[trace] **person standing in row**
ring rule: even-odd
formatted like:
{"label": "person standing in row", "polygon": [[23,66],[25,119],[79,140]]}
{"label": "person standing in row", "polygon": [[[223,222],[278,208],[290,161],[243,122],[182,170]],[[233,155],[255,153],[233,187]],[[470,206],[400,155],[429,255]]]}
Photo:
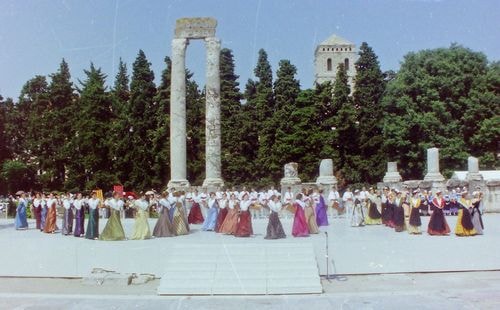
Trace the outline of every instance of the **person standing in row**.
{"label": "person standing in row", "polygon": [[475,191],[474,193],[473,191],[472,208],[471,214],[472,218],[472,222],[475,230],[478,235],[482,235],[483,234],[484,226],[482,219],[480,208],[480,206],[482,199],[482,193],[479,191]]}
{"label": "person standing in row", "polygon": [[352,215],[351,213],[350,219],[350,223],[351,227],[359,227],[364,226],[364,216],[363,207],[362,203],[363,203],[362,199],[360,196],[360,192],[357,188],[354,193],[354,205],[351,209]]}
{"label": "person standing in row", "polygon": [[61,233],[64,235],[69,235],[73,233],[73,217],[72,204],[72,200],[70,199],[69,194],[65,195],[63,193],[62,198],[62,204],[64,209],[63,220],[62,228]]}
{"label": "person standing in row", "polygon": [[295,209],[293,225],[292,226],[292,235],[295,237],[309,237],[309,230],[306,219],[304,209],[306,208],[306,204],[302,200],[302,194],[298,193],[296,197],[294,204]]}
{"label": "person standing in row", "polygon": [[366,216],[365,217],[365,224],[368,225],[379,225],[382,223],[381,220],[381,215],[377,207],[377,202],[375,201],[379,201],[377,196],[373,188],[370,188],[369,192],[367,194],[367,198],[366,202],[368,206],[368,211]]}
{"label": "person standing in row", "polygon": [[404,208],[406,204],[406,196],[404,196],[402,192],[398,190],[396,190],[396,197],[394,205],[393,219],[394,223],[394,228],[396,232],[401,232],[406,230],[405,215]]}
{"label": "person standing in row", "polygon": [[73,205],[75,209],[75,225],[74,236],[77,237],[83,237],[85,234],[84,226],[85,216],[84,200],[81,193],[77,193],[76,199],[73,200]]}
{"label": "person standing in row", "polygon": [[180,192],[174,192],[173,195],[174,206],[173,207],[174,211],[173,216],[173,228],[176,235],[185,235],[189,234],[189,225],[187,221],[187,217],[184,210],[183,203]]}
{"label": "person standing in row", "polygon": [[201,224],[204,222],[204,218],[202,212],[200,208],[200,196],[199,198],[198,190],[195,190],[191,195],[192,203],[191,207],[189,211],[188,220],[188,224]]}
{"label": "person standing in row", "polygon": [[240,203],[240,210],[238,222],[236,228],[235,237],[250,237],[253,233],[251,214],[250,215],[249,209],[252,202],[249,198],[249,194],[244,192],[243,199]]}
{"label": "person standing in row", "polygon": [[467,199],[467,191],[463,191],[461,194],[461,198],[459,203],[459,207],[456,225],[455,230],[455,235],[460,236],[472,236],[476,235],[476,230],[475,232],[474,226],[472,222],[472,218],[470,213],[469,208],[472,208],[472,204],[470,199]]}
{"label": "person standing in row", "polygon": [[319,229],[317,224],[316,221],[316,217],[314,209],[314,201],[311,196],[312,196],[312,189],[308,190],[310,191],[305,190],[303,196],[303,200],[305,204],[305,208],[304,210],[305,216],[309,231],[310,234],[315,234],[319,233]]}
{"label": "person standing in row", "polygon": [[443,212],[444,204],[444,200],[442,196],[442,191],[438,190],[435,197],[431,200],[431,206],[434,210],[429,221],[428,228],[428,235],[447,235],[450,233],[450,229],[447,223]]}
{"label": "person standing in row", "polygon": [[56,211],[57,204],[57,200],[54,194],[50,192],[49,197],[47,201],[47,209],[48,207],[44,230],[45,233],[55,233],[58,229],[56,224],[57,214],[57,209]]}
{"label": "person standing in row", "polygon": [[279,193],[278,195],[272,195],[268,203],[268,206],[270,210],[269,221],[267,227],[267,231],[265,239],[277,239],[286,238],[283,227],[279,218],[279,213],[283,207],[280,201]]}
{"label": "person standing in row", "polygon": [[220,232],[221,227],[224,222],[226,217],[228,213],[228,207],[227,209],[228,203],[228,198],[229,198],[226,193],[222,193],[222,198],[219,202],[219,210],[217,218],[217,220],[215,228],[215,232]]}
{"label": "person standing in row", "polygon": [[149,203],[148,199],[143,193],[140,199],[135,200],[133,205],[137,210],[134,226],[133,232],[131,238],[133,240],[142,240],[151,238],[151,234],[148,221],[149,207]]}
{"label": "person standing in row", "polygon": [[228,234],[234,234],[236,231],[237,226],[238,222],[239,202],[236,198],[236,194],[232,193],[228,202],[228,212],[224,220],[224,221],[219,230],[219,233]]}
{"label": "person standing in row", "polygon": [[167,193],[162,193],[162,197],[159,201],[158,206],[160,216],[159,217],[155,226],[153,230],[153,236],[157,238],[162,237],[170,237],[175,236],[173,229],[172,224],[169,217],[169,207],[170,205],[167,199]]}
{"label": "person standing in row", "polygon": [[41,222],[42,202],[41,195],[40,193],[36,193],[35,195],[35,199],[33,201],[33,212],[35,216],[36,222],[36,229],[40,230],[41,228]]}
{"label": "person standing in row", "polygon": [[323,190],[321,189],[316,193],[315,193],[317,198],[317,202],[316,202],[316,198],[314,199],[316,203],[316,221],[318,227],[325,226],[329,226],[327,212],[327,207],[323,194]]}
{"label": "person standing in row", "polygon": [[217,223],[217,219],[219,207],[215,192],[211,192],[209,196],[208,203],[207,207],[208,207],[207,217],[206,217],[202,227],[202,230],[207,231],[214,231]]}
{"label": "person standing in row", "polygon": [[48,199],[45,194],[42,194],[41,203],[41,218],[40,229],[43,233],[45,227],[46,219],[48,211],[48,207],[47,202]]}
{"label": "person standing in row", "polygon": [[421,200],[419,196],[419,190],[414,190],[413,192],[413,196],[410,200],[410,213],[408,231],[411,234],[421,234],[421,229],[420,231],[421,223],[420,210]]}
{"label": "person standing in row", "polygon": [[25,198],[25,194],[21,193],[18,200],[17,204],[15,220],[15,229],[18,230],[27,230],[28,228],[27,215],[27,202]]}
{"label": "person standing in row", "polygon": [[89,209],[89,216],[86,234],[85,237],[86,239],[90,239],[94,240],[99,238],[99,228],[98,224],[99,218],[99,211],[98,209],[100,204],[100,200],[97,197],[96,193],[92,192],[91,198],[87,200],[87,202]]}
{"label": "person standing in row", "polygon": [[119,192],[113,192],[113,198],[106,201],[105,204],[106,206],[110,207],[111,214],[106,225],[103,230],[99,237],[99,240],[110,241],[118,241],[126,239],[125,234],[120,218],[120,213],[123,208],[124,203]]}

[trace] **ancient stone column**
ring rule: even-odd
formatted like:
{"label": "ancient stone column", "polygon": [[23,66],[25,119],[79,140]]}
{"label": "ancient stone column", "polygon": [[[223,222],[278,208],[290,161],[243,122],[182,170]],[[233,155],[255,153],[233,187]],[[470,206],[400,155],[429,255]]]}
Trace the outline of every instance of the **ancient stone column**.
{"label": "ancient stone column", "polygon": [[172,41],[172,66],[170,114],[170,160],[171,178],[168,184],[168,188],[175,187],[185,187],[190,185],[187,179],[186,158],[186,87],[185,64],[185,53],[188,40],[184,38],[174,38]]}
{"label": "ancient stone column", "polygon": [[400,182],[402,181],[402,178],[397,169],[397,162],[387,162],[387,171],[383,178],[383,182],[385,183]]}
{"label": "ancient stone column", "polygon": [[427,173],[424,178],[425,181],[432,181],[441,182],[445,180],[443,176],[441,174],[439,168],[439,149],[437,148],[430,148],[428,149],[427,150]]}
{"label": "ancient stone column", "polygon": [[221,175],[221,140],[220,117],[220,70],[219,66],[220,54],[220,40],[214,37],[209,37],[205,39],[206,47],[206,97],[206,146],[206,177],[202,186],[212,187],[220,187],[224,185]]}
{"label": "ancient stone column", "polygon": [[466,176],[466,180],[471,181],[482,181],[484,177],[480,174],[479,169],[479,165],[478,158],[470,156],[469,158],[468,156],[468,171]]}
{"label": "ancient stone column", "polygon": [[333,173],[333,160],[331,159],[322,159],[320,165],[319,172],[319,176],[315,182],[319,185],[335,185],[337,184],[337,180]]}

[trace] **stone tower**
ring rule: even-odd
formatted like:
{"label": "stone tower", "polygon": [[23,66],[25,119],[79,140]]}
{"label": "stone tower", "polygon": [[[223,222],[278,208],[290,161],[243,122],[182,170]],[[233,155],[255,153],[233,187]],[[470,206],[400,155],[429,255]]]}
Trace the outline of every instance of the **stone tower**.
{"label": "stone tower", "polygon": [[334,34],[317,46],[315,52],[315,83],[321,84],[322,83],[328,81],[334,82],[337,72],[337,68],[340,63],[344,64],[347,70],[348,79],[352,92],[353,86],[353,80],[355,76],[355,68],[354,64],[358,57],[355,45],[352,43]]}

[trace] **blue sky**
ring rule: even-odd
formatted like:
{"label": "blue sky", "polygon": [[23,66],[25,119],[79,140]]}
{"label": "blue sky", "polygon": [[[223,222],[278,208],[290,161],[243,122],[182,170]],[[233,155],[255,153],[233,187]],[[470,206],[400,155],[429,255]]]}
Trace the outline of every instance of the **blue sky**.
{"label": "blue sky", "polygon": [[[258,51],[262,47],[267,51],[274,72],[280,59],[289,59],[297,68],[302,88],[310,88],[313,82],[313,58],[315,46],[334,33],[351,41],[358,46],[365,40],[375,50],[383,70],[397,70],[405,54],[411,51],[448,46],[454,41],[477,51],[484,52],[490,61],[500,60],[500,0],[348,0],[344,1],[330,0],[174,0],[143,1],[127,0],[0,0],[0,95],[17,98],[23,84],[36,75],[48,75],[56,71],[62,58],[68,61],[74,82],[83,77],[83,70],[88,68],[91,61],[108,75],[108,84],[112,84],[120,56],[128,64],[129,72],[139,49],[145,51],[158,80],[164,66],[163,58],[171,53],[171,43],[176,19],[182,17],[212,16],[218,20],[217,34],[223,46],[233,50],[242,89],[248,78],[252,78]],[[195,73],[195,78],[200,84],[204,84],[205,64],[205,51],[202,41],[192,41],[187,52],[187,67]]]}

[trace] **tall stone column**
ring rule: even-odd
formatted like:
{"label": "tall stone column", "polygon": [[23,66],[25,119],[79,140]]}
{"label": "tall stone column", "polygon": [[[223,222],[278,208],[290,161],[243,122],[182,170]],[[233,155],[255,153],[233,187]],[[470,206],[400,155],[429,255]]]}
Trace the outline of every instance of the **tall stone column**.
{"label": "tall stone column", "polygon": [[206,146],[206,177],[202,186],[211,187],[220,187],[224,185],[221,174],[221,139],[220,116],[220,68],[219,64],[220,60],[220,40],[214,37],[205,37],[206,49],[206,126]]}
{"label": "tall stone column", "polygon": [[424,178],[425,181],[442,182],[445,180],[441,173],[440,174],[439,165],[439,149],[437,148],[431,148],[427,149],[427,173]]}
{"label": "tall stone column", "polygon": [[170,118],[170,160],[171,178],[168,184],[168,188],[177,187],[187,187],[190,185],[187,179],[186,158],[186,87],[185,64],[185,54],[188,41],[186,38],[174,38],[172,41],[172,60]]}

